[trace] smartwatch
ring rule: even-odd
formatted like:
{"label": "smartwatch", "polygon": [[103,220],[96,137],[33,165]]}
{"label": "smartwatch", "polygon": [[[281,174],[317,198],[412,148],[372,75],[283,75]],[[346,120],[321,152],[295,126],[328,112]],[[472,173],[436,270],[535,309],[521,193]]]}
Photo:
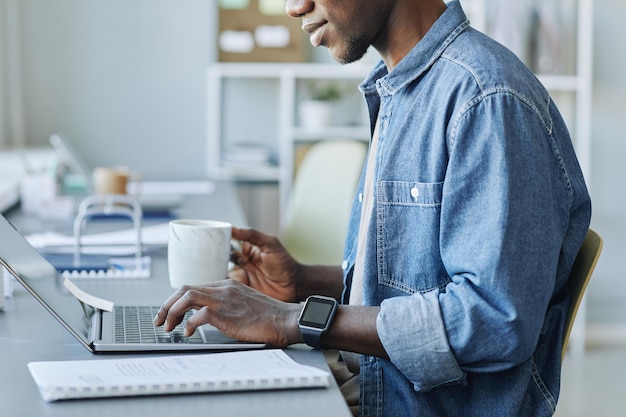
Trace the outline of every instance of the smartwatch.
{"label": "smartwatch", "polygon": [[298,319],[298,325],[302,336],[306,344],[317,349],[322,349],[323,347],[320,342],[321,335],[330,327],[338,306],[337,302],[334,298],[321,296],[309,296],[306,301]]}

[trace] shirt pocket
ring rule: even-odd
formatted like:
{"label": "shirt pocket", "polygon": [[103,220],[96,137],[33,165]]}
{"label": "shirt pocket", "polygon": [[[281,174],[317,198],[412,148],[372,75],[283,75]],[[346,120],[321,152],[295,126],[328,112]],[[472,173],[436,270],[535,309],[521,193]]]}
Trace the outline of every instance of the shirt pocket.
{"label": "shirt pocket", "polygon": [[399,295],[430,291],[437,288],[442,288],[450,282],[441,259],[439,240],[440,232],[441,203],[443,188],[443,182],[431,183],[400,181],[380,181],[377,186],[377,226],[378,280],[380,284],[388,287]]}

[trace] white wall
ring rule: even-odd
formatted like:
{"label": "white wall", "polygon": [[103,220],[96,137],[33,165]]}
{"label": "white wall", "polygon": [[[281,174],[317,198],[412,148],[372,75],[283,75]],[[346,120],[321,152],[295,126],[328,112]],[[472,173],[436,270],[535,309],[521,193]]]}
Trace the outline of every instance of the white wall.
{"label": "white wall", "polygon": [[6,113],[8,98],[6,91],[6,79],[7,75],[6,66],[6,55],[7,51],[6,42],[7,35],[6,34],[6,1],[0,1],[0,148],[8,146],[7,116]]}
{"label": "white wall", "polygon": [[20,51],[19,14],[19,0],[0,0],[0,146],[9,147],[17,147],[24,146],[25,142],[23,103]]}
{"label": "white wall", "polygon": [[20,0],[20,22],[26,138],[28,145],[45,145],[52,132],[64,133],[94,165],[123,164],[138,169],[148,178],[195,178],[205,175],[205,76],[208,63],[214,56],[212,29],[215,17],[215,0],[106,0]]}
{"label": "white wall", "polygon": [[589,336],[597,342],[616,340],[626,342],[626,274],[624,264],[626,252],[626,169],[626,49],[622,43],[626,36],[626,30],[621,19],[626,13],[626,2],[619,0],[595,0],[594,13],[594,90],[592,117],[592,130],[593,134],[591,192],[593,201],[593,212],[592,225],[604,238],[604,249],[588,291]]}

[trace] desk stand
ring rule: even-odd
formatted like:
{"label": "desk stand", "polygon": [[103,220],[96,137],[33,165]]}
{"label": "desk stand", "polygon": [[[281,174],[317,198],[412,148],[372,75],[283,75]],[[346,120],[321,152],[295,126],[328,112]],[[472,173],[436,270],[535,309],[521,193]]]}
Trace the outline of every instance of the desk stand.
{"label": "desk stand", "polygon": [[79,266],[83,246],[81,240],[84,228],[87,222],[97,216],[117,216],[128,217],[133,223],[133,227],[136,234],[134,266],[127,268],[123,268],[105,271],[64,271],[64,275],[75,278],[86,277],[138,278],[150,278],[151,257],[143,257],[141,232],[143,215],[141,207],[136,198],[126,195],[93,195],[85,198],[78,207],[78,212],[74,221],[74,253],[73,260],[75,268]]}

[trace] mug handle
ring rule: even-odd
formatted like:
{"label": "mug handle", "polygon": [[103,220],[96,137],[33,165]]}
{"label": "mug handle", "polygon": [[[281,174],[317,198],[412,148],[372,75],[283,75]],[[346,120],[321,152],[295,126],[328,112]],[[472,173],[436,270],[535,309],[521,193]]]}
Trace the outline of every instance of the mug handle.
{"label": "mug handle", "polygon": [[127,193],[134,197],[139,197],[142,191],[142,186],[143,180],[141,174],[137,171],[129,171],[128,176],[128,184],[133,184],[133,187],[126,187],[131,189],[126,191],[133,191]]}

